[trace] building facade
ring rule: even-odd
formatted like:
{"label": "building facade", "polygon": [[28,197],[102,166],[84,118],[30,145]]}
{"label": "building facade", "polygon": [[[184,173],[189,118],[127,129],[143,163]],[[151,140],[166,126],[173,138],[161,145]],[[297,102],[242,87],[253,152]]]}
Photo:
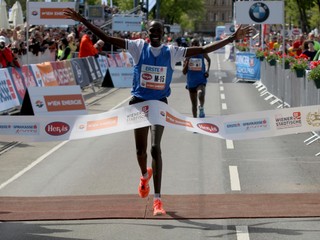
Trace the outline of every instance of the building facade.
{"label": "building facade", "polygon": [[206,12],[205,18],[201,22],[197,22],[195,26],[195,32],[212,35],[213,34],[214,36],[215,31],[215,27],[219,25],[225,25],[225,23],[231,23],[233,20],[233,0],[206,0],[205,6]]}

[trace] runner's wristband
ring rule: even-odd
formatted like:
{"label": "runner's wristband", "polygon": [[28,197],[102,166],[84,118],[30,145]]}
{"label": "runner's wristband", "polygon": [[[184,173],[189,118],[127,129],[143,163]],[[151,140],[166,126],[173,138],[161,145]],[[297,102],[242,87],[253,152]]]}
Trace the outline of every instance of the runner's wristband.
{"label": "runner's wristband", "polygon": [[235,39],[235,36],[232,35],[227,38],[228,42],[232,43]]}

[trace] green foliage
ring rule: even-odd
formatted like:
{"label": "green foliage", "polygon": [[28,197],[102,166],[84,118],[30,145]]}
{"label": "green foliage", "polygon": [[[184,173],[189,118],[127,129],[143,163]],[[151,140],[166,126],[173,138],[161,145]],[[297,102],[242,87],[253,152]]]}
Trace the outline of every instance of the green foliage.
{"label": "green foliage", "polygon": [[291,62],[290,69],[293,70],[306,70],[308,67],[308,60],[303,58],[299,58],[295,59],[295,60]]}
{"label": "green foliage", "polygon": [[308,79],[311,80],[320,80],[320,65],[319,65],[313,69],[310,71],[309,70]]}
{"label": "green foliage", "polygon": [[277,53],[273,52],[268,52],[270,53],[266,56],[266,60],[269,62],[273,60],[277,60],[275,61],[279,60],[279,55]]}

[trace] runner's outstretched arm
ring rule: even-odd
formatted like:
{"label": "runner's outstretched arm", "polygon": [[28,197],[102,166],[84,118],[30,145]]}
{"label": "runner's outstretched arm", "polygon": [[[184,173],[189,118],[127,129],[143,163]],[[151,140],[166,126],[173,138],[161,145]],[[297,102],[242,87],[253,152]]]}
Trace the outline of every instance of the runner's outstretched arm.
{"label": "runner's outstretched arm", "polygon": [[100,39],[106,43],[106,42],[110,44],[115,45],[120,48],[125,48],[125,39],[121,38],[112,37],[107,35],[103,30],[96,26],[92,24],[85,18],[82,15],[70,8],[67,8],[63,10],[65,17],[66,15],[68,19],[72,19],[76,21],[78,21],[82,23],[89,29]]}
{"label": "runner's outstretched arm", "polygon": [[242,25],[240,25],[240,27],[236,30],[237,31],[227,38],[219,41],[216,41],[210,44],[206,45],[202,47],[188,47],[187,49],[186,56],[184,57],[188,57],[193,56],[199,54],[209,53],[221,48],[235,40],[240,40],[246,37],[250,37],[250,35],[253,31],[253,28],[250,26],[242,27]]}

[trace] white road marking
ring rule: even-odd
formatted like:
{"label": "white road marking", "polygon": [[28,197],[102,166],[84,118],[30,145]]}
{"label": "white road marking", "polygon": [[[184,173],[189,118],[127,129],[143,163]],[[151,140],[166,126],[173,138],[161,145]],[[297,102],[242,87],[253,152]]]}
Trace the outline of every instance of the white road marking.
{"label": "white road marking", "polygon": [[229,149],[234,149],[234,145],[232,140],[228,140],[227,138],[226,143],[226,148]]}
{"label": "white road marking", "polygon": [[222,103],[222,109],[225,110],[227,109],[227,104],[226,103]]}
{"label": "white road marking", "polygon": [[221,93],[220,96],[223,101],[225,98],[225,94],[223,93]]}
{"label": "white road marking", "polygon": [[220,86],[220,91],[224,91],[224,87],[222,86]]}
{"label": "white road marking", "polygon": [[64,141],[59,144],[46,153],[30,164],[25,168],[16,174],[5,182],[0,185],[0,189],[4,188],[6,186],[12,182],[17,179],[31,169],[42,161],[54,152],[60,148],[68,142],[70,141]]}
{"label": "white road marking", "polygon": [[219,84],[223,84],[223,81],[221,80],[220,79]]}
{"label": "white road marking", "polygon": [[[7,186],[9,184],[17,179],[30,170],[35,166],[41,162],[45,159],[50,155],[59,149],[67,143],[70,141],[68,140],[69,141],[64,141],[60,143],[56,146],[30,164],[12,177],[0,185],[0,190]],[[117,108],[122,105],[131,98],[131,96],[126,99],[109,110],[112,110]]]}
{"label": "white road marking", "polygon": [[237,240],[250,240],[248,229],[248,227],[246,226],[236,226],[236,230]]}
{"label": "white road marking", "polygon": [[237,166],[229,166],[230,181],[231,185],[231,190],[234,191],[239,191],[241,190],[239,177],[238,170]]}

